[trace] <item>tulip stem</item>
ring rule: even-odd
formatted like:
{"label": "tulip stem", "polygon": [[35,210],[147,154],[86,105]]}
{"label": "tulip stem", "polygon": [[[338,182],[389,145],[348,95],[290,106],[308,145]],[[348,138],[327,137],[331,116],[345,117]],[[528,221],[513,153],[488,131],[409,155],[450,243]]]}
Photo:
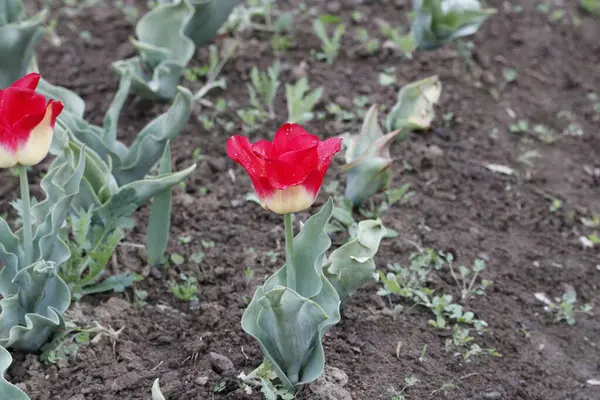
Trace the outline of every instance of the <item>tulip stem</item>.
{"label": "tulip stem", "polygon": [[296,289],[296,275],[293,263],[294,246],[293,245],[294,234],[293,227],[293,213],[285,213],[284,216],[285,240],[286,250],[286,267],[287,287],[295,291]]}
{"label": "tulip stem", "polygon": [[19,166],[18,171],[20,182],[22,221],[23,237],[25,262],[25,266],[29,266],[32,262],[33,254],[33,240],[32,231],[31,208],[31,204],[29,186],[26,166]]}

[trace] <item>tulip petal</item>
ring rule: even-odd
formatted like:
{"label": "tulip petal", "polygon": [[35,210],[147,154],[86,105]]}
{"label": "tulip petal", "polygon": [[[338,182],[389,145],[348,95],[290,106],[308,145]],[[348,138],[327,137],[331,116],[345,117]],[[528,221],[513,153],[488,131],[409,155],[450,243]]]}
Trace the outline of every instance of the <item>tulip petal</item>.
{"label": "tulip petal", "polygon": [[319,143],[319,138],[308,133],[298,124],[294,124],[286,123],[278,130],[274,137],[273,144],[278,154],[282,154],[287,152],[315,146]]}
{"label": "tulip petal", "polygon": [[41,77],[39,73],[31,73],[26,75],[13,83],[11,86],[13,88],[20,88],[32,90],[35,90],[37,87]]}
{"label": "tulip petal", "polygon": [[319,143],[317,150],[319,159],[319,170],[326,171],[329,166],[334,155],[341,150],[342,140],[341,138],[331,138]]}
{"label": "tulip petal", "polygon": [[275,159],[273,160],[266,160],[266,175],[271,185],[276,188],[282,190],[301,184],[306,178],[308,174],[302,167],[296,164]]}
{"label": "tulip petal", "polygon": [[284,190],[275,190],[272,195],[261,200],[264,208],[279,214],[285,214],[304,210],[310,207],[314,203],[316,196],[308,192],[305,187],[301,185],[302,186],[296,186],[290,187]]}
{"label": "tulip petal", "polygon": [[0,146],[0,168],[10,168],[14,167],[17,163],[16,153],[10,150],[5,148],[1,145]]}
{"label": "tulip petal", "polygon": [[254,188],[260,200],[272,193],[274,189],[269,184],[266,178],[264,160],[255,153],[247,137],[237,135],[230,138],[226,144],[226,150],[229,157],[243,167],[251,178]]}
{"label": "tulip petal", "polygon": [[17,150],[17,159],[20,164],[28,166],[35,165],[42,161],[47,155],[52,141],[54,122],[58,115],[62,111],[63,107],[62,103],[50,101],[47,106],[45,114],[41,122],[31,130],[28,138],[23,147]]}
{"label": "tulip petal", "polygon": [[12,127],[10,136],[15,148],[26,141],[30,131],[39,124],[44,117],[46,106],[46,100],[44,96],[37,94],[33,91],[28,89],[16,88],[11,87],[3,91],[3,93],[0,104],[0,118],[4,119],[8,126]]}
{"label": "tulip petal", "polygon": [[321,187],[323,182],[326,171],[313,170],[306,178],[302,185],[306,191],[316,198]]}
{"label": "tulip petal", "polygon": [[273,147],[272,143],[266,140],[261,140],[252,145],[252,151],[263,158],[270,158],[272,154]]}

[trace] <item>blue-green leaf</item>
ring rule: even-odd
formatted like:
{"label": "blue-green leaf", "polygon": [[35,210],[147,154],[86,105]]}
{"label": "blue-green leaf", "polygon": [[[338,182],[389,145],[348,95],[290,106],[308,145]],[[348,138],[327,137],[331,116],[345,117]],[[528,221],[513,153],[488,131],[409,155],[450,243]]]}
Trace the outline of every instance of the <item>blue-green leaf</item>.
{"label": "blue-green leaf", "polygon": [[366,283],[374,280],[373,275],[376,269],[373,258],[378,250],[381,240],[387,232],[380,220],[366,220],[359,222],[357,236],[353,239],[339,248],[332,252],[327,262],[323,268],[325,275],[336,289],[342,302],[346,301],[358,288]]}
{"label": "blue-green leaf", "polygon": [[16,386],[11,384],[6,380],[4,376],[7,370],[10,366],[12,362],[12,358],[9,352],[4,348],[0,346],[0,398],[10,400],[30,400],[28,396],[20,389]]}
{"label": "blue-green leaf", "polygon": [[[154,196],[150,212],[147,234],[147,246],[148,260],[151,265],[156,266],[160,265],[167,247],[170,229],[172,206],[172,189],[168,188]],[[170,145],[167,144],[163,156],[160,161],[159,166],[159,172],[162,174],[172,173]]]}

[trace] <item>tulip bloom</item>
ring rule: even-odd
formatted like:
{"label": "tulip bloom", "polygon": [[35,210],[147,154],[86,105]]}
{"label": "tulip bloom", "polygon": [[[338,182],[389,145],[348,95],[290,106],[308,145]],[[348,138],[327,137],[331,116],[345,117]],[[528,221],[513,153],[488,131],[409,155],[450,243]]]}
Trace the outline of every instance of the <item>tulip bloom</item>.
{"label": "tulip bloom", "polygon": [[264,208],[279,214],[286,214],[306,209],[313,204],[322,184],[324,176],[330,164],[334,154],[341,150],[341,138],[332,138],[321,142],[317,137],[306,132],[300,125],[287,123],[278,130],[272,142],[264,140],[251,144],[246,136],[233,136],[227,141],[226,149],[229,157],[245,168],[251,179],[259,199]]}
{"label": "tulip bloom", "polygon": [[63,103],[51,100],[47,102],[45,97],[35,92],[37,86],[41,76],[36,73],[31,73],[18,80],[6,89],[0,91],[0,168],[10,168],[17,165],[28,166],[35,165],[42,161],[48,153],[53,135],[54,126],[56,119],[63,109]]}

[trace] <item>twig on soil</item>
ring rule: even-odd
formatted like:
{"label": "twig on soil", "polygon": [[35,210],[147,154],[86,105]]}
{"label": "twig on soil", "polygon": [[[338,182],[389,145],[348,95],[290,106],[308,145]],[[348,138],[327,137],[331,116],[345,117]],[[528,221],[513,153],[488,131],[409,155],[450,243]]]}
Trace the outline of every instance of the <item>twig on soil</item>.
{"label": "twig on soil", "polygon": [[164,362],[164,360],[162,361],[160,361],[157,366],[156,366],[151,370],[154,371],[161,366]]}
{"label": "twig on soil", "polygon": [[251,359],[246,355],[246,354],[244,350],[243,346],[241,346],[241,352],[246,359],[249,360]]}
{"label": "twig on soil", "polygon": [[469,378],[473,376],[480,375],[479,373],[470,373],[466,375],[463,375],[465,376],[459,378],[460,381],[461,379],[461,381]]}

